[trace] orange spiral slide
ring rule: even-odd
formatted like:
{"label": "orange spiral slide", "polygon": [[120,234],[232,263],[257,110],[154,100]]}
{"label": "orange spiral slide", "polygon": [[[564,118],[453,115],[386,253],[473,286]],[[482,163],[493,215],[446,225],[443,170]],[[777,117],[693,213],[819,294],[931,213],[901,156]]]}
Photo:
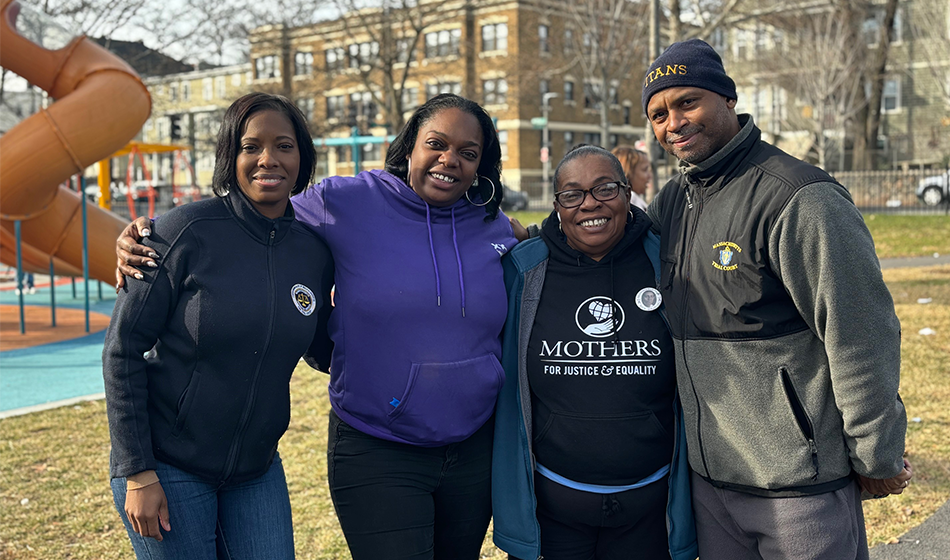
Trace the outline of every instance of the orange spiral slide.
{"label": "orange spiral slide", "polygon": [[[145,85],[127,64],[85,37],[76,38],[59,50],[49,50],[28,40],[16,28],[20,7],[16,0],[0,0],[0,65],[49,93],[56,101],[20,123],[0,138],[0,261],[11,266],[16,264],[15,220],[21,220],[23,269],[45,273],[53,256],[56,274],[80,276],[82,272],[82,244],[81,195],[60,185],[70,177],[121,148],[138,133],[150,113],[151,101]],[[115,258],[114,243],[125,224],[125,219],[87,202],[89,277],[111,283],[114,279]]]}

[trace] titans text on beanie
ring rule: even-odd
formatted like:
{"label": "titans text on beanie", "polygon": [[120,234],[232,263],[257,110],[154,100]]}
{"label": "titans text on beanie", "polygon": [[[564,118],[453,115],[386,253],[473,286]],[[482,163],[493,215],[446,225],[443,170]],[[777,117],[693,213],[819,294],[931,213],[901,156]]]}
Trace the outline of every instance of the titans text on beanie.
{"label": "titans text on beanie", "polygon": [[705,89],[722,95],[730,99],[737,99],[736,87],[734,81],[726,75],[720,56],[710,45],[700,39],[692,39],[687,41],[674,43],[663,52],[651,65],[645,77],[642,95],[642,103],[645,115],[650,100],[655,93],[671,87],[695,87]]}

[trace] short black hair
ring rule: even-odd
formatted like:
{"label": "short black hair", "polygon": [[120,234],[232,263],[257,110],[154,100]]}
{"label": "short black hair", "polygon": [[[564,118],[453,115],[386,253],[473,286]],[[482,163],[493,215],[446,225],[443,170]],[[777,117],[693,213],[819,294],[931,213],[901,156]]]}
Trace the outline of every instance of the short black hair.
{"label": "short black hair", "polygon": [[271,110],[279,112],[287,116],[293,126],[300,157],[300,166],[295,184],[291,191],[291,195],[301,193],[309,187],[316,165],[316,152],[305,118],[297,106],[284,96],[256,92],[242,96],[231,104],[225,112],[218,135],[215,153],[216,157],[212,183],[213,192],[218,196],[225,196],[231,188],[237,186],[236,164],[242,136],[247,120],[253,115],[262,111]]}
{"label": "short black hair", "polygon": [[557,166],[554,173],[553,179],[554,193],[558,192],[559,178],[562,167],[567,163],[577,158],[590,155],[594,155],[602,157],[608,160],[614,169],[621,182],[626,185],[626,176],[622,165],[618,158],[608,150],[599,146],[587,144],[578,144],[568,151]]}
{"label": "short black hair", "polygon": [[454,108],[470,114],[476,118],[482,130],[484,145],[481,152],[481,158],[476,173],[489,179],[492,184],[487,181],[481,180],[470,196],[478,195],[477,199],[486,200],[491,195],[491,199],[485,207],[489,220],[496,218],[503,196],[503,187],[501,183],[501,150],[495,126],[491,118],[483,108],[475,102],[457,95],[445,93],[434,96],[415,110],[401,131],[390,145],[386,156],[385,169],[408,184],[408,167],[407,156],[411,156],[420,128],[428,122],[438,113],[444,110]]}

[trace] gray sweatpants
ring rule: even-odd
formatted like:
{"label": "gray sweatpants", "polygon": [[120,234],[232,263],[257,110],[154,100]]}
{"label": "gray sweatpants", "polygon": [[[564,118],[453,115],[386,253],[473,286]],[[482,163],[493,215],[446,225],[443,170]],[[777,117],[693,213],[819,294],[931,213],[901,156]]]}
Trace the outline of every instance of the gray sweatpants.
{"label": "gray sweatpants", "polygon": [[761,497],[735,491],[716,488],[693,472],[691,476],[693,509],[695,514],[700,560],[867,560],[869,556],[859,487],[856,482],[836,491],[806,497],[776,498]]}

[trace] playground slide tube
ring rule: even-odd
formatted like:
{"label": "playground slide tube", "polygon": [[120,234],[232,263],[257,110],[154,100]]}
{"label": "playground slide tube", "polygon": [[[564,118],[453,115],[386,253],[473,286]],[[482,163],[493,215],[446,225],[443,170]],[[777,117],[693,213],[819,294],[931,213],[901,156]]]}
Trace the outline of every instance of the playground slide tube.
{"label": "playground slide tube", "polygon": [[[18,6],[14,0],[1,0],[0,5],[0,64],[48,92],[56,102],[21,122],[0,139],[0,244],[0,261],[12,265],[16,260],[16,248],[13,240],[14,220],[21,220],[24,266],[39,273],[48,270],[50,255],[58,262],[57,273],[74,274],[82,269],[82,234],[81,211],[83,196],[60,185],[70,177],[121,148],[138,133],[150,112],[150,96],[144,84],[127,64],[85,37],[76,38],[62,49],[51,51],[33,43],[17,33],[14,26]],[[114,241],[124,226],[124,219],[87,202],[89,269],[90,277],[112,283],[114,279]]]}

